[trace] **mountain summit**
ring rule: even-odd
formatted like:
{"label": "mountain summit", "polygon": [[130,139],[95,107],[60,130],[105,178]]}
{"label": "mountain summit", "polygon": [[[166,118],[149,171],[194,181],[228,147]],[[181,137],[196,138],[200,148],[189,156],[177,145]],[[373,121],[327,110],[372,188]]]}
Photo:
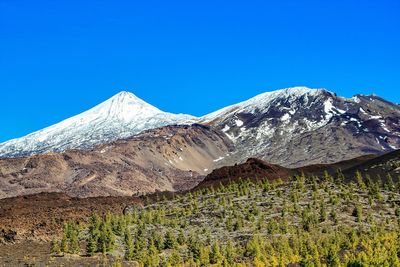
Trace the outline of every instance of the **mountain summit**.
{"label": "mountain summit", "polygon": [[0,144],[0,157],[17,157],[76,148],[88,149],[98,145],[135,135],[144,131],[168,125],[197,123],[211,126],[226,135],[235,144],[235,152],[216,161],[221,165],[242,162],[251,157],[255,157],[287,167],[297,167],[314,163],[330,163],[367,154],[379,154],[400,148],[400,107],[374,95],[369,96],[357,95],[351,98],[341,97],[325,89],[313,89],[305,87],[294,87],[264,93],[242,102],[224,108],[199,118],[188,115],[164,112],[140,99],[131,93],[123,91],[88,111],[27,136]]}
{"label": "mountain summit", "polygon": [[400,107],[374,95],[369,96],[357,95],[351,98],[345,98],[323,89],[312,89],[305,87],[294,87],[261,94],[248,100],[222,109],[201,118],[200,123],[211,125],[222,131],[235,143],[236,151],[226,161],[230,163],[244,162],[247,158],[255,157],[287,167],[297,167],[312,164],[331,163],[367,154],[379,154],[400,148]]}
{"label": "mountain summit", "polygon": [[38,131],[21,138],[11,140],[4,143],[0,144],[0,156],[5,157],[27,156],[35,154],[50,152],[57,152],[77,148],[87,149],[99,144],[110,142],[119,139],[129,137],[149,129],[152,129],[167,125],[176,124],[184,124],[194,121],[194,117],[182,114],[175,114],[164,112],[140,99],[133,94],[125,91],[123,91],[89,110],[47,128]]}

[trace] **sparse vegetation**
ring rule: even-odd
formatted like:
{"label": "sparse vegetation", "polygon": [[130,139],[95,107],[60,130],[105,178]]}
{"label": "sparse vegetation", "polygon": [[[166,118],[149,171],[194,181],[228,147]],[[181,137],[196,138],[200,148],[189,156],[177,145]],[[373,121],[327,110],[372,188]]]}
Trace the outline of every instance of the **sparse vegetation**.
{"label": "sparse vegetation", "polygon": [[[58,242],[53,240],[51,252],[56,255],[61,252],[92,256],[97,253],[112,254],[115,258],[123,257],[125,261],[136,261],[141,266],[285,266],[292,264],[299,266],[400,266],[400,221],[399,212],[400,197],[397,186],[391,178],[389,186],[384,186],[368,177],[363,177],[358,173],[355,179],[358,183],[344,183],[340,173],[336,179],[326,172],[320,180],[316,177],[306,178],[303,174],[286,183],[278,180],[272,183],[265,179],[255,183],[245,180],[216,188],[209,188],[181,195],[168,199],[148,200],[144,207],[136,206],[125,214],[109,214],[101,218],[94,214],[86,227],[79,227],[73,223],[65,224],[63,238]],[[79,249],[79,244],[86,245],[86,251]]]}

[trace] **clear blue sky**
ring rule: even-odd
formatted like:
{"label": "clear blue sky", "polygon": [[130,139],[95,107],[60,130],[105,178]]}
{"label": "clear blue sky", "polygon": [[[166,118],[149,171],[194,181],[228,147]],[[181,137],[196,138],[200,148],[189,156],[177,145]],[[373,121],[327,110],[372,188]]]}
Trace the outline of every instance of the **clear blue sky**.
{"label": "clear blue sky", "polygon": [[201,115],[225,106],[248,98],[265,91],[298,85],[327,88],[343,96],[351,96],[357,93],[375,93],[395,102],[400,102],[400,0],[332,1],[283,0],[269,1],[150,1],[44,1],[0,0],[0,141],[24,135],[81,112],[108,98],[121,90],[128,90],[163,110]]}

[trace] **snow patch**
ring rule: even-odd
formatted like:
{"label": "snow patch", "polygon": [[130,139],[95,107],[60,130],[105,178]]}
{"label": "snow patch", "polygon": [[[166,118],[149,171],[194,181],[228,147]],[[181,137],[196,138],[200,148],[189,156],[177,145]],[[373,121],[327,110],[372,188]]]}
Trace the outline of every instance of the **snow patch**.
{"label": "snow patch", "polygon": [[225,157],[222,156],[218,158],[213,160],[214,162],[218,162],[224,159]]}
{"label": "snow patch", "polygon": [[381,122],[381,124],[380,124],[383,130],[390,133],[390,131],[387,127],[385,123]]}
{"label": "snow patch", "polygon": [[397,147],[388,143],[389,147],[395,150],[397,149]]}
{"label": "snow patch", "polygon": [[281,121],[285,122],[289,120],[290,120],[291,117],[289,113],[285,113],[281,118]]}
{"label": "snow patch", "polygon": [[380,115],[376,116],[370,116],[370,119],[380,119],[378,120],[382,119],[382,116],[378,116]]}
{"label": "snow patch", "polygon": [[230,127],[228,125],[224,125],[226,126],[221,130],[224,132],[226,132],[230,130]]}
{"label": "snow patch", "polygon": [[242,123],[244,122],[238,119],[236,121],[235,119],[236,126],[239,127],[243,126],[244,123]]}
{"label": "snow patch", "polygon": [[342,114],[346,113],[346,111],[338,108],[334,106],[333,105],[332,100],[334,99],[330,98],[324,102],[324,112],[328,115],[324,116],[328,119],[330,119],[333,115],[338,114]]}
{"label": "snow patch", "polygon": [[360,112],[362,112],[364,114],[368,115],[368,113],[361,107],[359,108]]}
{"label": "snow patch", "polygon": [[361,101],[361,100],[358,96],[354,96],[353,98],[352,96],[352,100],[356,103],[360,103]]}

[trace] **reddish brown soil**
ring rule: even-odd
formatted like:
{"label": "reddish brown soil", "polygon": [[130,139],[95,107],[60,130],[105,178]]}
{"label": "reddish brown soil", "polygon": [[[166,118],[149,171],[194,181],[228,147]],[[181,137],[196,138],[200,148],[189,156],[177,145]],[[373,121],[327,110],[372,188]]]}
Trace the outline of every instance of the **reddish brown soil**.
{"label": "reddish brown soil", "polygon": [[107,197],[85,198],[81,199],[77,198],[73,198],[61,193],[43,193],[35,195],[25,196],[3,199],[0,200],[0,243],[10,243],[22,240],[39,240],[46,241],[50,240],[52,236],[59,234],[61,227],[65,221],[72,220],[83,221],[94,212],[102,214],[109,212],[122,212],[125,207],[140,203],[140,199],[132,197]]}
{"label": "reddish brown soil", "polygon": [[226,184],[230,182],[236,181],[240,179],[254,179],[252,180],[267,178],[270,180],[275,180],[280,178],[284,180],[288,179],[292,175],[296,174],[296,171],[282,167],[278,165],[270,164],[264,161],[253,158],[249,158],[245,163],[232,166],[228,166],[220,168],[215,170],[210,174],[199,184],[197,188],[202,188],[207,187],[213,185]]}
{"label": "reddish brown soil", "polygon": [[[50,243],[46,242],[34,242],[24,241],[16,244],[0,245],[0,267],[28,266],[43,267],[47,266],[52,267],[66,266],[67,267],[89,267],[94,266],[105,267],[114,266],[115,261],[119,261],[123,267],[127,266],[139,266],[134,262],[127,262],[110,255],[104,256],[100,254],[95,255],[92,257],[88,257],[84,255],[68,255],[52,257],[49,253],[50,247]],[[84,248],[82,248],[83,252]]]}
{"label": "reddish brown soil", "polygon": [[[352,159],[331,164],[318,164],[292,169],[287,168],[277,165],[271,164],[262,160],[253,158],[248,159],[245,163],[232,166],[226,166],[215,170],[206,177],[195,189],[211,186],[217,186],[242,179],[247,179],[254,180],[267,178],[272,181],[277,179],[288,180],[291,176],[303,173],[309,176],[313,175],[320,176],[326,171],[332,175],[335,175],[339,169],[343,171],[345,175],[347,174],[346,170],[353,169],[377,158],[383,158],[383,156],[379,157],[372,155],[367,155]],[[348,175],[347,178],[351,179],[352,175]]]}

